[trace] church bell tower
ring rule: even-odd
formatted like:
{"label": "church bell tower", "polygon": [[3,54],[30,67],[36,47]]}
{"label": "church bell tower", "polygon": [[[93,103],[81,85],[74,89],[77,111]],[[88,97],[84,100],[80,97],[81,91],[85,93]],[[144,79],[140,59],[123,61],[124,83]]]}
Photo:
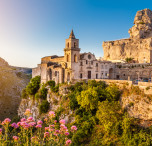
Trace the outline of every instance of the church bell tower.
{"label": "church bell tower", "polygon": [[68,39],[67,38],[65,42],[64,55],[64,60],[67,64],[67,68],[72,69],[73,69],[74,66],[77,65],[80,58],[80,52],[79,43],[79,39],[76,39],[74,34],[73,30],[72,30]]}

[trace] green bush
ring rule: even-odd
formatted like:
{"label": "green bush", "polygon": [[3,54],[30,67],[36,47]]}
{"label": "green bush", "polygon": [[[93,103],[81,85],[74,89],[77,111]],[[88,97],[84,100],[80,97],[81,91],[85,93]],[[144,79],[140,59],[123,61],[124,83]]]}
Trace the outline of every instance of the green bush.
{"label": "green bush", "polygon": [[28,95],[26,91],[26,89],[25,87],[22,91],[21,98],[25,99],[29,96]]}
{"label": "green bush", "polygon": [[40,98],[45,100],[47,97],[48,89],[47,89],[43,86],[40,90]]}
{"label": "green bush", "polygon": [[37,76],[33,78],[29,81],[31,82],[26,86],[26,93],[29,95],[35,95],[39,89],[40,87],[40,76]]}
{"label": "green bush", "polygon": [[55,81],[51,80],[51,81],[46,82],[46,87],[47,85],[51,87],[51,89],[55,87]]}
{"label": "green bush", "polygon": [[50,104],[49,103],[47,100],[43,100],[41,104],[39,106],[39,110],[40,114],[48,112]]}

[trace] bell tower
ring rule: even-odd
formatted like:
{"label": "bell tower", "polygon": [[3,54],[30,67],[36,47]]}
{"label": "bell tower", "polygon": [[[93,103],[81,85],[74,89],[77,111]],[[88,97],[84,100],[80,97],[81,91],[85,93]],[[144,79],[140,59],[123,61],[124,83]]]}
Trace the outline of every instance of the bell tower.
{"label": "bell tower", "polygon": [[79,39],[76,39],[74,34],[73,30],[72,30],[68,39],[67,38],[65,42],[64,55],[64,60],[67,64],[67,68],[72,69],[73,69],[73,67],[77,64],[78,64],[80,57],[80,52],[79,43]]}

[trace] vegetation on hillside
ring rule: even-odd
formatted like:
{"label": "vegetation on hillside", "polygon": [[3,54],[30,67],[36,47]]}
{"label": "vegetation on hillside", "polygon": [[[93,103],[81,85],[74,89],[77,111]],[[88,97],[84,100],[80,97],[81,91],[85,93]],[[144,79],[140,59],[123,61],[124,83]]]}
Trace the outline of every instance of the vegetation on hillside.
{"label": "vegetation on hillside", "polygon": [[[88,83],[82,82],[78,82],[74,85],[67,85],[69,90],[68,95],[61,97],[61,100],[55,104],[61,105],[55,112],[56,112],[55,120],[59,121],[61,115],[69,115],[69,118],[75,118],[66,126],[77,125],[78,129],[75,134],[70,137],[72,141],[72,145],[88,145],[92,146],[105,145],[134,145],[132,146],[141,145],[152,145],[152,127],[146,128],[138,126],[139,120],[129,117],[128,113],[123,109],[121,108],[120,103],[120,97],[122,94],[125,95],[133,93],[139,94],[143,94],[137,87],[133,87],[129,90],[125,89],[124,91],[120,90],[116,84],[107,85],[101,81],[97,82],[94,80],[89,80]],[[50,88],[50,89],[58,94],[59,85],[55,86],[54,80],[49,82],[41,86],[41,87],[34,96],[42,100],[43,105],[41,108],[43,112],[47,112],[47,108],[44,107],[49,103],[43,103],[46,102],[46,95],[47,90],[44,90]]]}

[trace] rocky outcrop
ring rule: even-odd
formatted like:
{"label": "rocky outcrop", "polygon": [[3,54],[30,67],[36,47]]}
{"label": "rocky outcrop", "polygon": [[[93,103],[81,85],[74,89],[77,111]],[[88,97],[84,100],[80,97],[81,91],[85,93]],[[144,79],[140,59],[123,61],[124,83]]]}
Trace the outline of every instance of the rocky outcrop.
{"label": "rocky outcrop", "polygon": [[135,17],[134,21],[134,25],[133,27],[129,29],[130,38],[126,39],[122,39],[120,40],[103,42],[104,58],[106,60],[125,60],[125,58],[134,58],[135,61],[141,63],[147,62],[150,63],[152,62],[152,11],[148,9],[143,9],[145,10],[138,11]]}
{"label": "rocky outcrop", "polygon": [[19,69],[18,68],[9,66],[7,62],[4,59],[0,58],[0,110],[0,120],[2,120],[7,117],[12,118],[15,116],[17,116],[17,110],[20,103],[21,97],[21,93],[22,89],[26,86],[30,79],[29,75],[26,74]]}

